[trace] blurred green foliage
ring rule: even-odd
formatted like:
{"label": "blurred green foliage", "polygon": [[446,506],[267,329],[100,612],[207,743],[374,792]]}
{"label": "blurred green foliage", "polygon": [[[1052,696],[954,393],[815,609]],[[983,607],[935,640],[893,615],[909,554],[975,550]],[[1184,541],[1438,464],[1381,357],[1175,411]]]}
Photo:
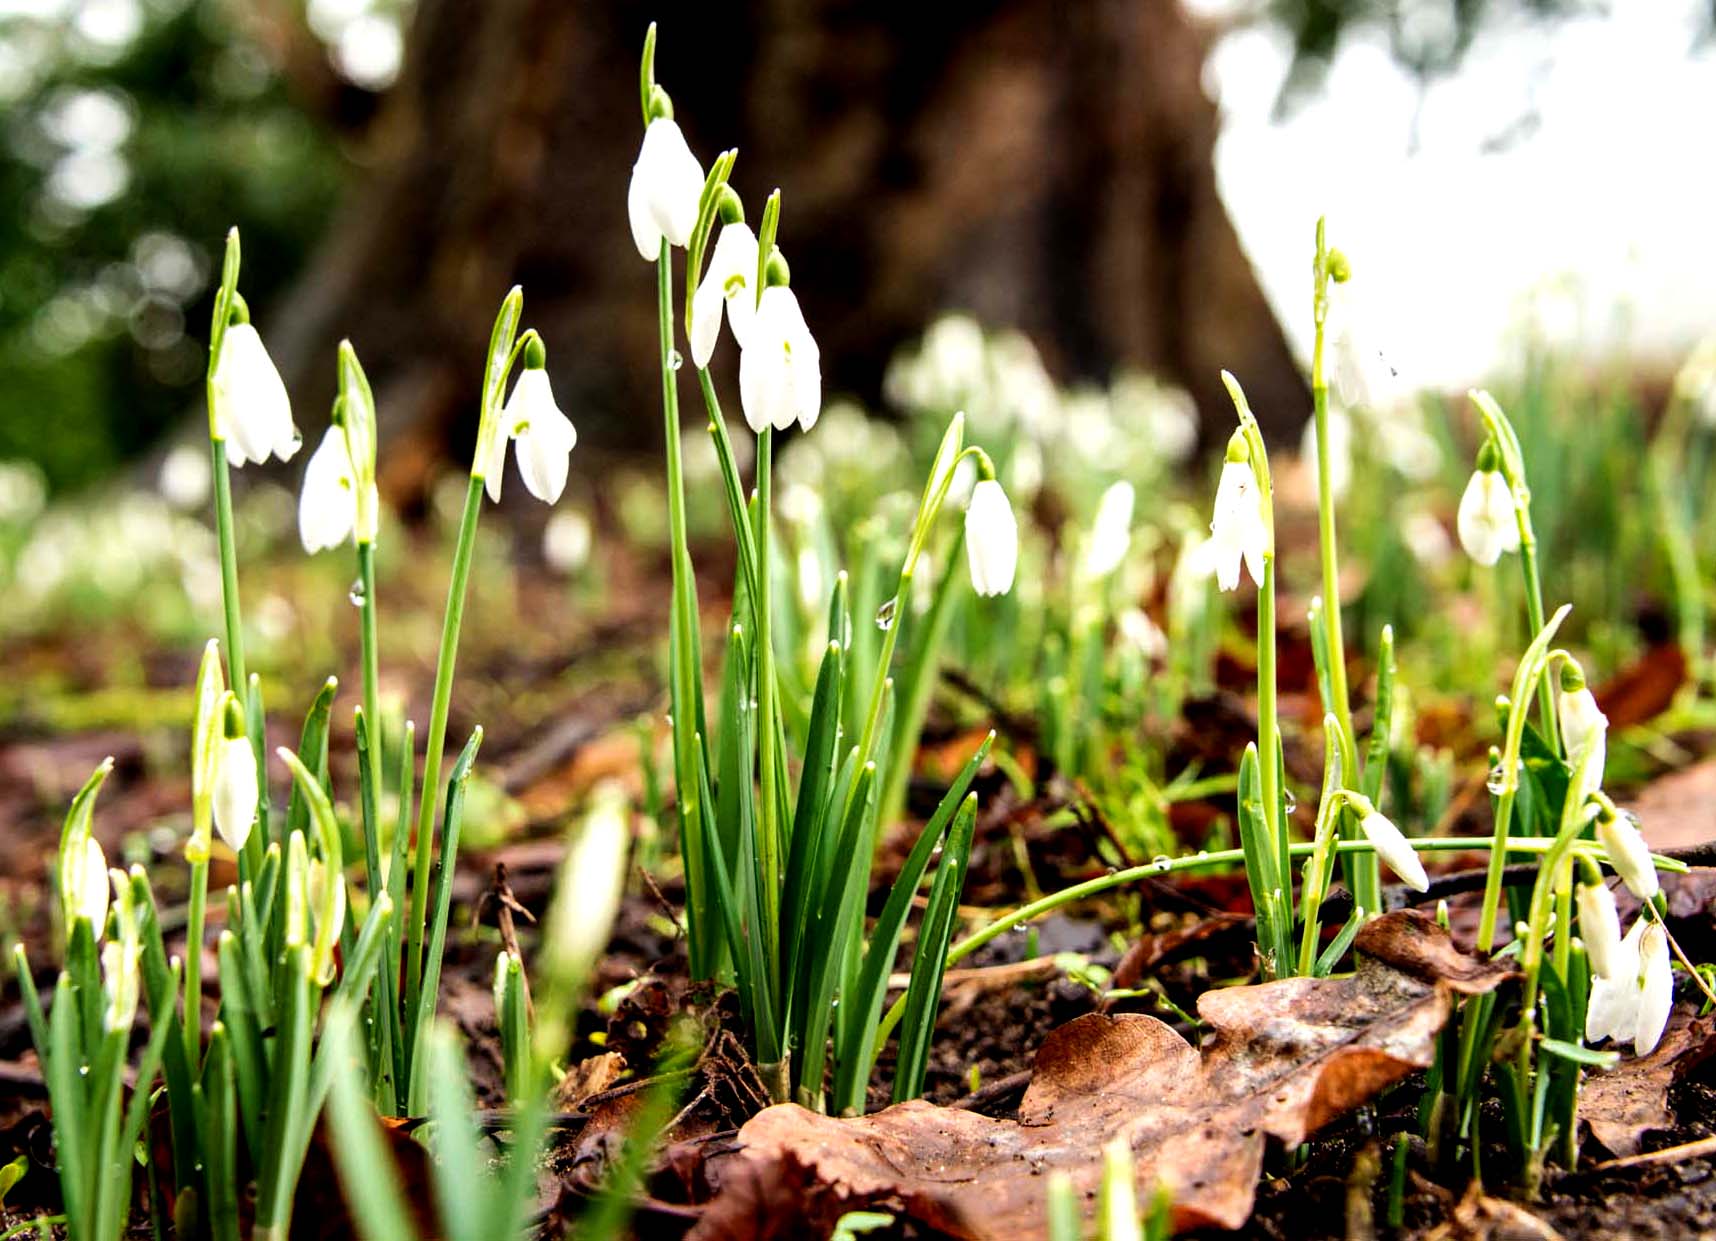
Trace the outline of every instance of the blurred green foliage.
{"label": "blurred green foliage", "polygon": [[6,109],[0,140],[0,391],[7,393],[0,423],[0,458],[33,458],[57,492],[89,482],[148,447],[160,432],[200,401],[204,338],[218,242],[235,222],[251,242],[246,291],[263,305],[297,270],[329,218],[345,167],[332,136],[296,104],[257,32],[241,25],[246,7],[203,0],[13,0],[0,6],[0,102]]}

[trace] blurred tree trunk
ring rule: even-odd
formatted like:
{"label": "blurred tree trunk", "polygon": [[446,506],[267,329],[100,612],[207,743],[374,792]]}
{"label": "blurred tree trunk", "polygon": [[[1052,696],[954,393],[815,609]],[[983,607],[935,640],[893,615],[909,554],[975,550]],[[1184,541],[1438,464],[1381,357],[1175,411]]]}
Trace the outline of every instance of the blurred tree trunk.
{"label": "blurred tree trunk", "polygon": [[[1219,118],[1200,85],[1207,38],[1170,0],[1022,0],[936,4],[890,0],[753,0],[750,4],[661,4],[658,72],[694,147],[705,161],[727,145],[741,150],[734,180],[755,216],[771,187],[784,190],[782,239],[807,316],[823,347],[826,389],[876,401],[887,357],[944,308],[1028,331],[1058,379],[1103,378],[1119,363],[1145,367],[1191,390],[1211,431],[1223,434],[1233,419],[1217,375],[1224,366],[1240,375],[1266,428],[1278,435],[1298,429],[1309,395],[1217,195],[1212,159]],[[332,397],[332,342],[349,334],[379,385],[393,471],[410,475],[443,450],[463,459],[492,312],[509,285],[524,285],[527,321],[543,331],[560,400],[586,436],[612,443],[651,442],[660,432],[652,269],[633,250],[625,217],[625,188],[640,136],[635,69],[646,15],[632,6],[540,0],[418,0],[401,77],[361,141],[367,172],[303,282],[276,317],[278,348],[295,391]]]}

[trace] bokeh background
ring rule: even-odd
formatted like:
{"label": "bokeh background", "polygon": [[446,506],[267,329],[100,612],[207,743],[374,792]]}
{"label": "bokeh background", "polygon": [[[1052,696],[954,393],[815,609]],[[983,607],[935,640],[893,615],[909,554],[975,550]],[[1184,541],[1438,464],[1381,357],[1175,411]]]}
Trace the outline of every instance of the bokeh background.
{"label": "bokeh background", "polygon": [[1391,363],[1414,382],[1455,388],[1517,363],[1522,332],[1593,358],[1625,353],[1643,383],[1661,380],[1711,317],[1716,169],[1698,138],[1716,108],[1709,0],[1607,5],[1551,0],[1009,0],[1003,3],[564,4],[541,0],[4,0],[0,20],[0,458],[31,461],[58,495],[145,460],[197,413],[214,255],[227,224],[245,233],[245,286],[312,434],[332,387],[331,345],[350,335],[381,386],[396,499],[409,506],[471,416],[471,376],[499,293],[523,282],[564,403],[594,442],[647,446],[656,431],[649,280],[626,244],[622,196],[637,137],[629,110],[642,27],[661,20],[660,73],[700,154],[740,147],[736,184],[755,203],[777,183],[785,193],[784,241],[827,364],[830,390],[877,402],[887,359],[945,309],[1027,332],[1057,382],[1106,381],[1123,365],[1153,371],[1222,419],[1219,366],[1244,376],[1267,426],[1294,431],[1307,408],[1300,372],[1310,221],[1325,212],[1360,272],[1366,316]]}

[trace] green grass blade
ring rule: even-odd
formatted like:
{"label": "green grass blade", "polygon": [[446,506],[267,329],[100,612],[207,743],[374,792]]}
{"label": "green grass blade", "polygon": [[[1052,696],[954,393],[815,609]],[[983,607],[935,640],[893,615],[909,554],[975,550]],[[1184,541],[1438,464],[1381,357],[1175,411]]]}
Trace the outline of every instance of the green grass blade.
{"label": "green grass blade", "polygon": [[[414,1016],[406,1035],[413,1049],[426,1030],[437,1001],[465,797],[469,779],[483,736],[483,729],[479,726],[474,729],[449,778],[440,849],[435,874],[435,905]],[[426,1099],[421,1069],[414,1051],[410,1067],[410,1109],[414,1115],[421,1115]]]}
{"label": "green grass blade", "polygon": [[443,1022],[435,1022],[425,1034],[423,1046],[429,1071],[428,1112],[431,1121],[430,1144],[434,1156],[432,1181],[447,1241],[484,1241],[493,1235],[494,1213],[490,1203],[490,1186],[483,1170],[487,1162],[482,1151],[482,1138],[475,1123],[476,1105],[468,1083],[468,1070],[456,1036]]}
{"label": "green grass blade", "polygon": [[961,595],[957,584],[965,577],[963,528],[950,545],[928,612],[912,626],[905,662],[896,682],[898,708],[888,747],[878,821],[885,829],[901,817],[918,742],[939,675],[941,650],[955,612],[954,603]]}
{"label": "green grass blade", "polygon": [[86,1112],[81,1045],[77,1032],[81,1020],[76,1010],[77,999],[71,977],[63,972],[57,981],[48,1016],[51,1054],[45,1063],[63,1200],[72,1236],[92,1236]]}
{"label": "green grass blade", "polygon": [[217,1020],[211,1033],[203,1076],[205,1130],[203,1142],[210,1231],[214,1241],[238,1241],[238,1229],[235,1112],[233,1062],[225,1026]]}
{"label": "green grass blade", "polygon": [[[262,1118],[266,1091],[267,1063],[250,991],[239,956],[240,949],[231,930],[222,932],[218,948],[219,974],[222,991],[222,1019],[226,1029],[236,1084],[239,1116],[252,1162],[260,1166],[263,1140]],[[171,1103],[172,1080],[169,1076],[169,1099]]]}
{"label": "green grass blade", "polygon": [[333,1073],[328,1105],[328,1119],[334,1139],[330,1147],[346,1202],[358,1234],[366,1241],[415,1241],[416,1233],[395,1165],[381,1135],[362,1080],[361,1065],[348,1015],[337,1023],[330,1021],[327,1038],[340,1061],[350,1067],[349,1071]]}
{"label": "green grass blade", "polygon": [[798,1076],[800,1099],[819,1100],[824,1089],[823,1072],[827,1059],[827,1040],[833,1017],[833,1000],[850,937],[860,929],[870,870],[870,854],[865,845],[872,835],[878,790],[877,766],[871,761],[858,773],[837,842],[835,856],[846,864],[832,872],[807,932],[805,950],[810,966],[809,989],[796,1043],[799,1050]]}
{"label": "green grass blade", "polygon": [[843,1114],[863,1111],[866,1089],[877,1052],[877,1027],[903,929],[924,874],[997,735],[991,731],[957,776],[919,836],[894,883],[873,929],[857,986],[842,998],[842,1034],[837,1047],[835,1108]]}
{"label": "green grass blade", "polygon": [[939,1003],[948,950],[965,879],[977,813],[977,795],[968,793],[953,824],[934,879],[914,955],[905,1016],[902,1022],[892,1098],[896,1102],[921,1096],[927,1060]]}
{"label": "green grass blade", "polygon": [[254,1241],[285,1241],[288,1233],[300,1160],[291,1159],[294,1132],[301,1124],[308,1088],[313,1012],[309,946],[298,945],[287,950],[283,964],[283,998],[280,1027],[276,1034],[262,1163],[258,1172],[258,1195]]}

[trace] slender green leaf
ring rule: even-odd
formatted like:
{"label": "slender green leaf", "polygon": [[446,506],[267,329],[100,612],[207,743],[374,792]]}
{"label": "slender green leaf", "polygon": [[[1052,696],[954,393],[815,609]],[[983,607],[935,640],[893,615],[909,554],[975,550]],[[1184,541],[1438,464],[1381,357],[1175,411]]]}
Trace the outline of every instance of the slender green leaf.
{"label": "slender green leaf", "polygon": [[921,1096],[950,941],[966,873],[977,810],[976,794],[968,794],[950,830],[947,846],[933,882],[914,956],[905,1017],[902,1021],[892,1097],[897,1102]]}

